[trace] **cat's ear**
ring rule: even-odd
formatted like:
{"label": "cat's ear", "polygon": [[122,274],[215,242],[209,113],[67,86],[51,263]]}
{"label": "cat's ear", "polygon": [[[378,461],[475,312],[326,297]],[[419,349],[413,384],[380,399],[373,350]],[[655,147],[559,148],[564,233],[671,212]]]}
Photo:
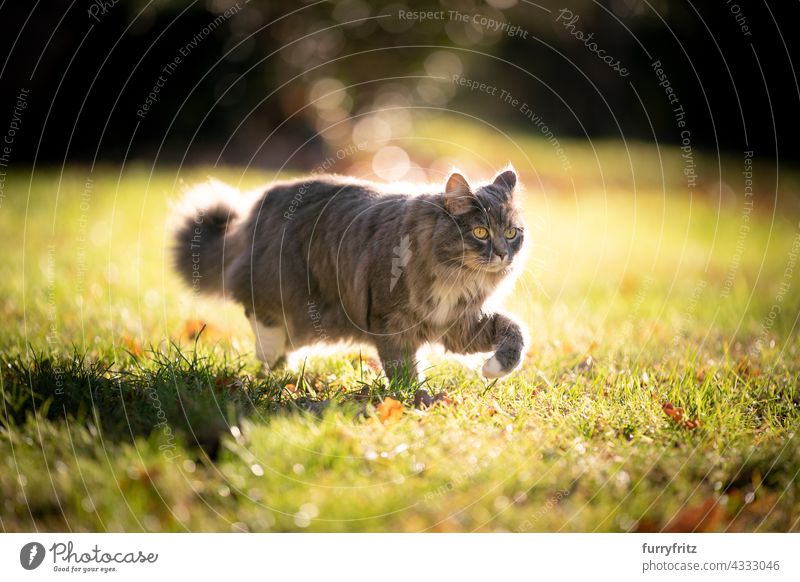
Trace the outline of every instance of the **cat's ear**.
{"label": "cat's ear", "polygon": [[470,186],[464,177],[458,173],[453,173],[449,178],[446,184],[444,197],[446,210],[452,214],[460,214],[466,212],[471,208],[474,198]]}
{"label": "cat's ear", "polygon": [[497,186],[510,198],[517,183],[517,176],[513,169],[510,169],[503,172],[496,177],[494,181],[494,185]]}

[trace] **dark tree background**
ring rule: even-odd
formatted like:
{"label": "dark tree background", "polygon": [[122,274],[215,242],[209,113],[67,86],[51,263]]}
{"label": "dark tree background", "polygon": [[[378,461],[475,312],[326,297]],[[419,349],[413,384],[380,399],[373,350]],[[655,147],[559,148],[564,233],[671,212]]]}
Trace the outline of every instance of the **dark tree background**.
{"label": "dark tree background", "polygon": [[[13,161],[38,163],[147,161],[279,165],[308,140],[288,165],[307,168],[334,143],[351,142],[360,118],[380,107],[449,107],[519,131],[519,112],[498,103],[487,109],[485,97],[454,85],[447,77],[454,72],[504,89],[533,105],[557,137],[623,137],[679,143],[679,130],[650,63],[660,60],[691,121],[693,146],[739,152],[753,148],[760,155],[797,160],[800,155],[797,139],[798,83],[792,61],[797,55],[797,2],[624,0],[590,1],[461,0],[378,2],[363,0],[301,2],[206,0],[193,2],[126,0],[107,2],[0,2],[3,66],[0,76],[0,127],[11,123],[18,93],[30,90],[12,152]],[[453,19],[413,21],[398,18],[399,10],[452,10],[519,27],[528,38]],[[556,20],[562,6],[580,17],[573,29],[593,33],[598,44],[631,72],[623,79]],[[161,74],[165,79],[152,106],[143,116],[138,114]],[[183,49],[186,54],[167,77],[162,71]]]}

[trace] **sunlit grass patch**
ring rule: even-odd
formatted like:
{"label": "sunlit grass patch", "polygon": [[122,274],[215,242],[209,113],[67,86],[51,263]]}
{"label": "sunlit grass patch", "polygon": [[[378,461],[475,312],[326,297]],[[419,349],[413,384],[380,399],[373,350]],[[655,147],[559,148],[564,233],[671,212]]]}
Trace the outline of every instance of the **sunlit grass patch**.
{"label": "sunlit grass patch", "polygon": [[[6,251],[0,266],[0,464],[0,524],[4,530],[288,531],[702,531],[799,530],[799,342],[795,327],[800,295],[781,292],[797,226],[789,217],[797,205],[792,174],[775,212],[765,189],[757,202],[742,244],[742,206],[736,196],[719,198],[715,181],[689,197],[677,180],[660,182],[658,153],[652,146],[630,144],[636,181],[610,144],[583,145],[567,144],[573,162],[575,191],[547,161],[546,145],[522,137],[519,147],[540,163],[532,170],[509,144],[487,142],[514,162],[528,188],[525,205],[532,245],[529,261],[506,306],[528,324],[532,340],[522,370],[494,384],[478,376],[480,362],[431,352],[425,383],[386,385],[369,348],[349,347],[336,353],[304,355],[278,374],[263,377],[253,356],[250,329],[239,307],[192,295],[171,273],[166,254],[169,199],[179,196],[181,183],[204,179],[208,171],[95,170],[87,192],[88,168],[37,171],[29,196],[7,196],[0,212],[0,228],[21,244]],[[9,192],[26,192],[27,175],[10,176]],[[248,188],[273,176],[251,171],[243,175]],[[466,147],[483,139],[456,125]],[[735,159],[721,178],[735,190]],[[242,174],[230,169],[217,176],[237,184]],[[422,145],[420,156],[440,156],[434,145]],[[667,170],[675,152],[661,151]]]}

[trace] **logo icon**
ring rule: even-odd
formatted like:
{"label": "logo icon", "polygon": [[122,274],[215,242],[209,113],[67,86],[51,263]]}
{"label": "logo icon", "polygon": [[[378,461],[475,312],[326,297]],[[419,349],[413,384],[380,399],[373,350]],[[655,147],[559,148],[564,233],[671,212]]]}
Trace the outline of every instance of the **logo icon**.
{"label": "logo icon", "polygon": [[390,292],[393,290],[403,272],[403,268],[407,265],[411,257],[411,251],[410,236],[405,234],[400,241],[400,245],[394,247],[393,250],[394,257],[392,260],[390,287]]}
{"label": "logo icon", "polygon": [[23,568],[27,570],[33,570],[40,566],[45,557],[45,549],[43,545],[37,542],[30,542],[23,546],[20,552],[20,562]]}

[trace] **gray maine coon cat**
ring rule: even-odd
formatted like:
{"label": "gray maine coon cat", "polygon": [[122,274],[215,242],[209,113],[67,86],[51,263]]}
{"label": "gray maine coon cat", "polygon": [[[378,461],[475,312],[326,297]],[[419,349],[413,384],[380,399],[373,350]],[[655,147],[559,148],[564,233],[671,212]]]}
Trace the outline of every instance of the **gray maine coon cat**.
{"label": "gray maine coon cat", "polygon": [[520,365],[526,342],[522,326],[507,315],[483,310],[484,304],[502,281],[512,275],[523,247],[524,225],[514,202],[515,173],[511,169],[498,175],[492,183],[473,189],[459,173],[451,174],[444,191],[413,195],[390,193],[381,185],[335,176],[317,176],[303,180],[278,183],[248,197],[214,182],[197,188],[185,200],[175,236],[174,263],[184,280],[199,292],[221,294],[242,304],[255,332],[257,357],[272,369],[288,352],[317,342],[356,341],[375,345],[388,378],[416,374],[416,351],[425,343],[438,343],[454,353],[495,352],[483,365],[483,375],[491,378],[506,375]]}

